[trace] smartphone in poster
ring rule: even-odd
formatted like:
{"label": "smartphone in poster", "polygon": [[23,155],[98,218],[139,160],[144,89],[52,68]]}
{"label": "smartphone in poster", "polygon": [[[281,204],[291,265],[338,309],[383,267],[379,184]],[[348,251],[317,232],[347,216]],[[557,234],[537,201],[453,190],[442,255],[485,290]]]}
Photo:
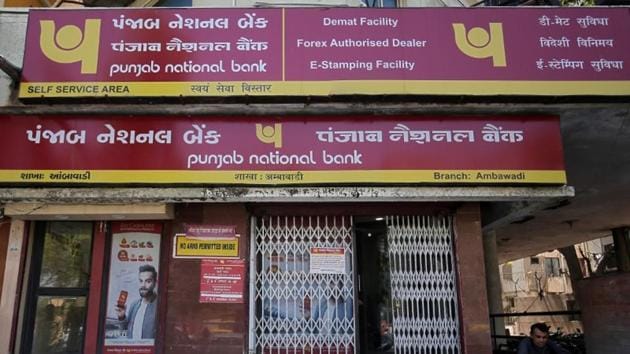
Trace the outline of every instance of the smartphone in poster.
{"label": "smartphone in poster", "polygon": [[156,222],[121,222],[112,224],[112,240],[106,313],[104,353],[136,353],[153,354],[157,324],[159,261],[160,252],[161,224]]}

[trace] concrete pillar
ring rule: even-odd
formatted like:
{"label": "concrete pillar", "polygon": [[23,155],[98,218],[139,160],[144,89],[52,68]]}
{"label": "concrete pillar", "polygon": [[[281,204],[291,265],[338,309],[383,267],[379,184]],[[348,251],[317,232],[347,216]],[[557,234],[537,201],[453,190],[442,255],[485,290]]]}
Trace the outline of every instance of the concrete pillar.
{"label": "concrete pillar", "polygon": [[564,257],[568,267],[572,283],[574,284],[578,281],[584,278],[577,255],[574,244],[566,247],[560,248],[559,251]]}
{"label": "concrete pillar", "polygon": [[[503,313],[502,292],[502,285],[499,267],[497,252],[496,234],[493,230],[483,235],[483,241],[484,261],[486,273],[486,287],[488,295],[488,304],[490,314],[496,314]],[[494,335],[505,335],[505,324],[504,317],[497,317],[491,320],[491,330],[494,330]],[[503,343],[505,340],[497,340],[496,343]]]}
{"label": "concrete pillar", "polygon": [[21,220],[12,220],[10,231],[4,276],[0,301],[0,319],[2,319],[3,329],[0,333],[0,353],[9,353],[12,342],[12,325],[15,314],[16,302],[20,300],[18,298],[20,282],[19,278],[21,258],[23,250],[25,238],[25,222]]}
{"label": "concrete pillar", "polygon": [[4,277],[4,273],[6,262],[5,263],[8,250],[8,245],[10,232],[10,228],[11,220],[2,216],[3,209],[0,209],[0,290],[2,287]]}
{"label": "concrete pillar", "polygon": [[617,228],[612,230],[612,235],[613,235],[617,267],[618,271],[623,272],[630,272],[630,245],[629,228],[624,227],[622,228]]}

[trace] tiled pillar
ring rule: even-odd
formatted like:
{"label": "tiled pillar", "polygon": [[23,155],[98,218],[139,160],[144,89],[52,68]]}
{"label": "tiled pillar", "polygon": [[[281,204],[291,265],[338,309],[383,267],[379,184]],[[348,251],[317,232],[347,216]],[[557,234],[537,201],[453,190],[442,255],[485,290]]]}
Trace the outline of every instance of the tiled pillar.
{"label": "tiled pillar", "polygon": [[486,276],[485,272],[480,210],[479,203],[466,203],[459,207],[456,212],[454,229],[455,233],[455,249],[458,278],[458,284],[461,325],[462,354],[483,354],[492,352],[491,344],[489,314],[486,286]]}

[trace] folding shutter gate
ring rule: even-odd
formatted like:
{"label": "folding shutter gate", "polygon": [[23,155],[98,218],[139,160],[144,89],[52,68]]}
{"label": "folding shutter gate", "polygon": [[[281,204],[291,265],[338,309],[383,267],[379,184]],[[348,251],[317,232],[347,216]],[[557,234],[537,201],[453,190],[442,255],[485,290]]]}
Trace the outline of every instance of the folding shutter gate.
{"label": "folding shutter gate", "polygon": [[[250,351],[257,353],[355,353],[355,316],[347,313],[328,321],[322,314],[322,298],[340,305],[343,301],[352,308],[354,300],[352,217],[311,216],[307,217],[267,217],[253,220],[251,272],[254,276],[250,286]],[[452,228],[450,218],[419,216],[405,217],[391,216],[386,218],[392,301],[394,347],[396,353],[441,354],[460,354],[459,324],[457,310],[457,295],[452,247]],[[310,255],[313,248],[342,249],[346,259],[344,272],[323,273],[310,271]]]}
{"label": "folding shutter gate", "polygon": [[452,230],[450,218],[428,217],[424,216],[402,217],[386,217],[390,265],[390,272],[393,313],[393,332],[395,353],[444,354],[460,354],[459,324],[457,310],[457,296],[453,254],[452,253]]}
{"label": "folding shutter gate", "polygon": [[[353,243],[352,238],[351,217],[310,216],[306,217],[271,217],[258,219],[253,222],[252,255],[251,274],[255,274],[254,283],[250,284],[250,292],[254,297],[250,304],[250,325],[255,324],[250,333],[250,348],[253,353],[355,353],[355,321],[352,310],[354,297]],[[310,265],[311,251],[316,248],[337,251],[338,257],[344,257],[343,263],[330,273],[323,271],[311,272]],[[326,308],[337,309],[334,316],[325,316]]]}

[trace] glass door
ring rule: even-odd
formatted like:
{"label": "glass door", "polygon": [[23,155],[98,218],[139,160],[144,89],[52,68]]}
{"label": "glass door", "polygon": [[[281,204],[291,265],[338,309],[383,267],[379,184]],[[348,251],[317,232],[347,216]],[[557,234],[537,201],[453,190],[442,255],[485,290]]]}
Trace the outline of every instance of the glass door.
{"label": "glass door", "polygon": [[25,323],[22,340],[22,353],[42,354],[47,353],[82,353],[84,337],[90,274],[93,227],[92,222],[41,222],[36,224],[33,247],[30,280],[26,309]]}

